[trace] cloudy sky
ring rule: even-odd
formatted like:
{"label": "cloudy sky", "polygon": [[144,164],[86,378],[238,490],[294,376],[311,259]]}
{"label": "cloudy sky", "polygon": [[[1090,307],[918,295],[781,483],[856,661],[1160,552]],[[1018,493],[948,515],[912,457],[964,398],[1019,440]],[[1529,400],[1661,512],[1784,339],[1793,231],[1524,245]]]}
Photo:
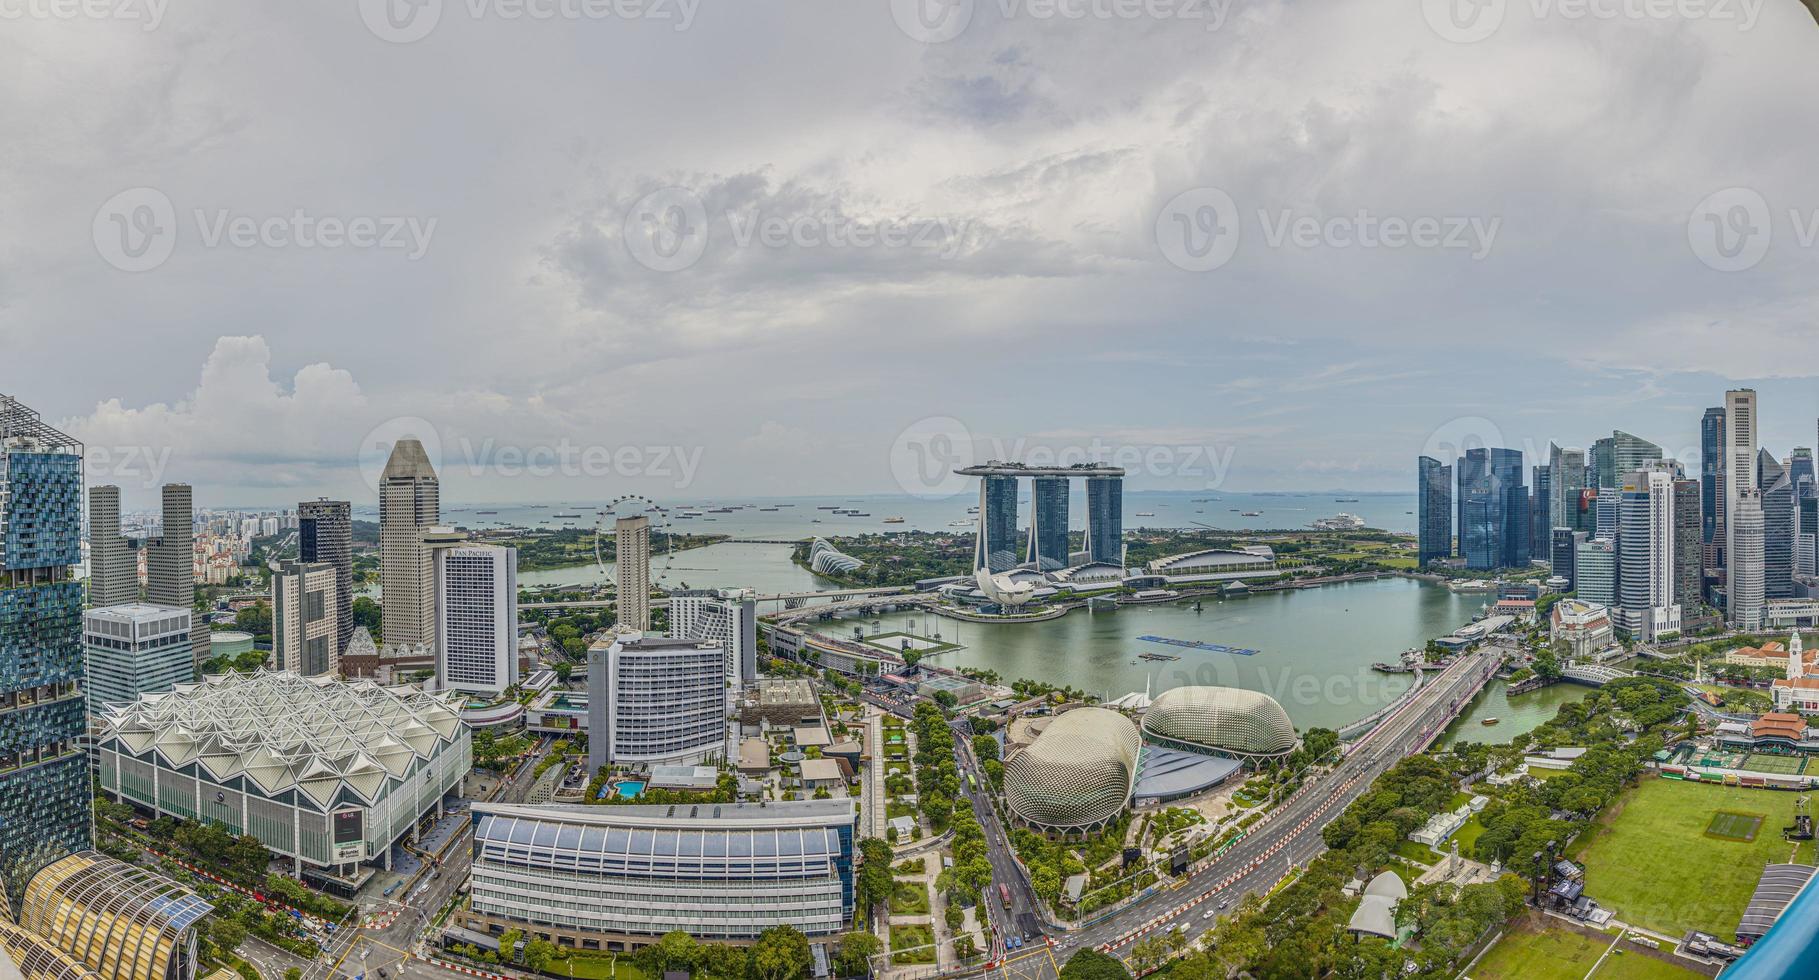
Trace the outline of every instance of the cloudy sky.
{"label": "cloudy sky", "polygon": [[1779,452],[1815,439],[1819,206],[1819,28],[1796,0],[1294,0],[83,0],[13,0],[1,11],[0,386],[86,439],[94,482],[193,481],[201,504],[282,503],[323,493],[365,499],[363,464],[397,434],[425,434],[459,470],[444,496],[480,501],[916,490],[917,476],[969,455],[1124,456],[1136,487],[1374,490],[1410,487],[1414,455],[1468,437],[1528,447],[1627,429],[1694,459],[1699,413],[1741,383],[1760,389],[1766,444]]}

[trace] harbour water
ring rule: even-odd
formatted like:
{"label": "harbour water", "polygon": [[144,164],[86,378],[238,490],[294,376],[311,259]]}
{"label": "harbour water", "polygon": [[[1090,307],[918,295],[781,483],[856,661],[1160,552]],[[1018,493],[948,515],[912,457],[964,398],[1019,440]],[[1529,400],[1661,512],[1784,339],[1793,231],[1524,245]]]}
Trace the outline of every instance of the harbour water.
{"label": "harbour water", "polygon": [[[1561,705],[1582,700],[1593,690],[1579,684],[1561,683],[1511,697],[1507,693],[1507,683],[1494,679],[1469,706],[1463,715],[1441,735],[1440,744],[1449,745],[1457,741],[1503,745],[1553,719]],[[1486,726],[1483,721],[1489,718],[1499,719],[1496,725]]]}

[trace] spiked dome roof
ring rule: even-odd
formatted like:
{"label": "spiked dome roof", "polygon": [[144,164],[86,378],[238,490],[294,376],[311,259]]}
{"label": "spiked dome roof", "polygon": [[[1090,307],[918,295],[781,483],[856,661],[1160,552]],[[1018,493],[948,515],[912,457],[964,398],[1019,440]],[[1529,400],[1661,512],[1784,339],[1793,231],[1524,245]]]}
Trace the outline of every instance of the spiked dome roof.
{"label": "spiked dome roof", "polygon": [[212,675],[195,684],[183,684],[166,693],[145,695],[133,702],[107,706],[102,721],[101,739],[116,738],[134,755],[153,750],[173,769],[197,763],[219,782],[242,774],[269,796],[295,788],[322,807],[329,807],[344,787],[370,804],[378,800],[388,778],[404,778],[416,760],[427,760],[460,737],[459,692],[428,693],[408,688],[385,688],[369,680],[343,682],[325,677],[306,678],[294,673],[262,670],[249,674]]}

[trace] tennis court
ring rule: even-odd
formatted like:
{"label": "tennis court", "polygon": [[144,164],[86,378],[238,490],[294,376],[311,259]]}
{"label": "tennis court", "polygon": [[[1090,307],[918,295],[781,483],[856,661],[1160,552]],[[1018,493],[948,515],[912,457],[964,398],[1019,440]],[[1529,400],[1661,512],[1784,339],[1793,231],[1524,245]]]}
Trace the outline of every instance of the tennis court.
{"label": "tennis court", "polygon": [[1758,754],[1750,754],[1742,765],[1745,770],[1784,775],[1796,775],[1801,773],[1805,761],[1802,757]]}

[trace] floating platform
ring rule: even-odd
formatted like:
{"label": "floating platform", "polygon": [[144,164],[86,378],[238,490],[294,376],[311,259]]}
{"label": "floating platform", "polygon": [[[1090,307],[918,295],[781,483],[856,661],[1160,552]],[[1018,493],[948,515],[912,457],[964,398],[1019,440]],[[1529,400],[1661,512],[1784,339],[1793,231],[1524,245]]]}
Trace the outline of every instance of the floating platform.
{"label": "floating platform", "polygon": [[1149,635],[1144,635],[1137,638],[1142,641],[1166,644],[1178,647],[1243,656],[1252,656],[1262,652],[1256,649],[1240,648],[1219,644]]}
{"label": "floating platform", "polygon": [[1148,661],[1167,661],[1165,662],[1179,661],[1181,657],[1174,655],[1164,654],[1149,652],[1139,654],[1140,659]]}

